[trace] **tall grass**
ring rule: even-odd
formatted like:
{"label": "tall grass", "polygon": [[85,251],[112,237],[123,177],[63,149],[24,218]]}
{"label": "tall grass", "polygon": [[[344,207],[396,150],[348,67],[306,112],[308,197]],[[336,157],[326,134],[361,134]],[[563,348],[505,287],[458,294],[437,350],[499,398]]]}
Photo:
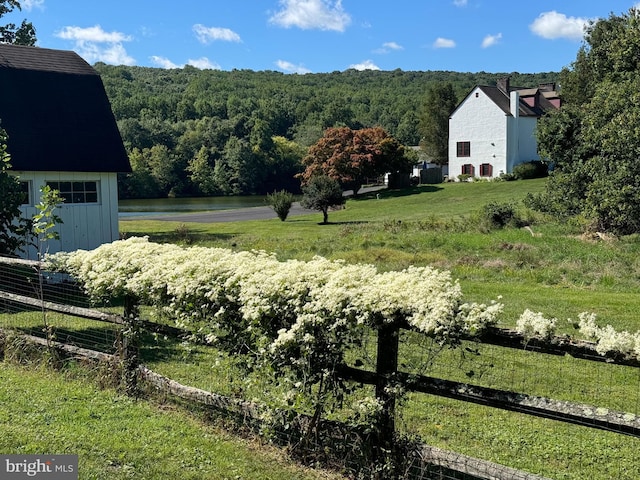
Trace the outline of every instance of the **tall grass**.
{"label": "tall grass", "polygon": [[[621,329],[637,330],[640,326],[636,313],[640,308],[640,297],[634,294],[640,287],[640,243],[635,236],[610,241],[583,236],[579,225],[552,221],[526,209],[519,203],[526,194],[543,192],[546,179],[510,182],[449,183],[433,186],[424,186],[401,191],[382,191],[378,196],[374,193],[349,200],[344,210],[331,212],[330,225],[318,225],[322,218],[317,214],[289,217],[285,223],[276,219],[259,221],[203,224],[137,220],[121,221],[120,228],[123,235],[148,235],[155,241],[181,242],[175,228],[189,228],[190,241],[203,245],[245,250],[257,249],[276,253],[280,259],[309,259],[316,255],[358,263],[373,263],[381,270],[399,270],[411,265],[428,265],[451,271],[460,282],[470,300],[485,301],[501,296],[506,307],[501,322],[506,326],[514,325],[518,315],[527,308],[561,319],[574,318],[582,311],[595,311],[603,321]],[[481,209],[489,202],[517,204],[519,215],[529,224],[528,228],[512,228],[489,230],[479,217]]]}
{"label": "tall grass", "polygon": [[[321,226],[318,214],[292,217],[285,222],[274,220],[251,222],[202,224],[187,223],[193,237],[199,244],[243,250],[258,249],[275,252],[280,259],[309,259],[315,255],[357,263],[373,263],[381,270],[399,270],[411,265],[429,265],[448,270],[459,280],[468,300],[483,302],[500,297],[506,308],[500,320],[503,326],[514,326],[519,315],[527,308],[558,319],[559,333],[576,334],[571,323],[564,321],[584,311],[596,311],[600,322],[634,332],[640,329],[640,244],[638,235],[614,239],[584,234],[579,223],[557,222],[525,209],[519,202],[526,194],[544,191],[545,179],[498,183],[462,183],[420,187],[404,191],[389,191],[348,200],[345,210],[332,212],[329,225]],[[408,398],[401,423],[407,431],[418,433],[427,443],[554,478],[573,479],[636,479],[640,466],[636,453],[640,445],[639,439],[415,393]],[[470,345],[468,350],[444,353],[428,373],[451,379],[631,412],[640,414],[640,372],[634,369],[592,364],[584,361]],[[243,388],[219,359],[213,360],[206,351],[195,348],[183,353],[185,361],[160,359],[147,352],[147,360],[168,375],[207,389],[224,383],[231,393]],[[515,204],[519,217],[525,220],[527,228],[490,229],[480,216],[481,209],[489,202]],[[149,235],[155,241],[176,241],[173,223],[138,220],[120,223],[123,233]],[[419,347],[408,342],[402,355],[405,370],[415,364]]]}

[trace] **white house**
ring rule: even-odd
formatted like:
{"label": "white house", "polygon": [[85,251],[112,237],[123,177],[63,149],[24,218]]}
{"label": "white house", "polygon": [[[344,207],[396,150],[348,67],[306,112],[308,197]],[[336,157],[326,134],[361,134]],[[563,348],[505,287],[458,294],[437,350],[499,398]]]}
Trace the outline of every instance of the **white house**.
{"label": "white house", "polygon": [[472,177],[491,178],[499,176],[503,173],[511,173],[515,165],[539,159],[535,134],[538,119],[547,112],[560,107],[560,99],[553,84],[545,84],[535,88],[510,87],[509,78],[499,79],[497,86],[476,86],[458,106],[449,118],[449,177],[456,180],[458,175],[466,174]]}
{"label": "white house", "polygon": [[[1,44],[0,51],[0,126],[8,133],[7,150],[11,157],[11,173],[18,177],[26,194],[24,205],[20,208],[27,219],[35,215],[41,187],[48,185],[60,192],[65,201],[56,212],[63,222],[57,226],[60,239],[47,242],[48,252],[91,249],[119,238],[117,173],[132,171],[100,76],[93,68],[74,52]],[[38,250],[31,248],[25,256],[34,259]]]}

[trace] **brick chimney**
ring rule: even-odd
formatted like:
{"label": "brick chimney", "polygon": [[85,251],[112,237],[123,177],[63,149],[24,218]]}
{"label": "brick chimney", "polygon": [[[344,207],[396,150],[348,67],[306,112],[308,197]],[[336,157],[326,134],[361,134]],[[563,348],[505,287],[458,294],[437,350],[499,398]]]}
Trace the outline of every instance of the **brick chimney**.
{"label": "brick chimney", "polygon": [[497,80],[497,87],[506,94],[509,95],[510,91],[510,77],[502,77]]}

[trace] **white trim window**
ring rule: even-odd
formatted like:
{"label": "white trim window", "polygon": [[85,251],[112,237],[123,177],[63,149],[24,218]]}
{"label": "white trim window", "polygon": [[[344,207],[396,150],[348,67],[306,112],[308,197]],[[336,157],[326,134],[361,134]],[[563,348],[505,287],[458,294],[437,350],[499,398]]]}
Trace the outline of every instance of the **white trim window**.
{"label": "white trim window", "polygon": [[53,189],[58,191],[60,196],[64,199],[64,204],[95,204],[99,203],[99,190],[100,182],[98,181],[92,180],[90,181],[47,181],[46,185]]}

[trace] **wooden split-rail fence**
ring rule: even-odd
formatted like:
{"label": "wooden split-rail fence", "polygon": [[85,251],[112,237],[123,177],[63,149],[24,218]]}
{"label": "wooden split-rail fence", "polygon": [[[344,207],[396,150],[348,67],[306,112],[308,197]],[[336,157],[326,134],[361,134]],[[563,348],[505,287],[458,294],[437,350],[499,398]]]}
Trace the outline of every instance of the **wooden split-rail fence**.
{"label": "wooden split-rail fence", "polygon": [[[640,416],[631,413],[612,410],[591,405],[553,399],[408,373],[399,370],[399,340],[401,330],[412,330],[408,323],[402,322],[382,326],[377,331],[377,351],[375,372],[346,365],[340,366],[339,373],[343,379],[375,386],[376,397],[382,402],[383,410],[374,443],[377,447],[387,451],[394,448],[396,408],[395,399],[388,387],[400,384],[408,391],[424,393],[618,433],[640,438]],[[30,341],[55,348],[70,355],[117,363],[123,367],[122,376],[126,391],[132,394],[139,391],[139,382],[143,382],[168,395],[259,421],[263,410],[260,405],[183,385],[152,371],[138,361],[139,335],[118,335],[114,353],[104,353],[31,335],[27,337]],[[2,306],[11,304],[29,309],[40,309],[74,317],[113,324],[121,331],[136,332],[144,330],[179,337],[190,333],[180,329],[140,319],[138,315],[138,307],[132,300],[125,301],[122,315],[57,302],[22,292],[16,294],[16,288],[4,288],[0,281],[0,329],[5,329]],[[614,356],[604,357],[597,353],[593,343],[573,340],[567,337],[557,337],[549,341],[526,338],[512,330],[493,328],[473,340],[491,345],[552,355],[565,355],[596,362],[605,362],[637,368],[640,364],[637,359]],[[543,477],[467,456],[424,445],[412,452],[407,464],[426,464],[466,475],[470,478],[491,479],[542,480]],[[37,262],[0,257],[0,279],[4,270],[17,267],[39,270],[40,266]]]}

